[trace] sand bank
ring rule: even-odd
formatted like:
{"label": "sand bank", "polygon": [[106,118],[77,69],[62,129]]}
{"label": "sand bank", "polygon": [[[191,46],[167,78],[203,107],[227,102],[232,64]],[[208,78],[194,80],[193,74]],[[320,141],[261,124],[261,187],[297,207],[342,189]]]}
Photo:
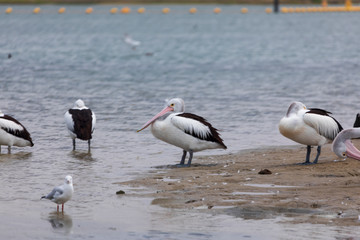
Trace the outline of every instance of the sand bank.
{"label": "sand bank", "polygon": [[[152,203],[166,208],[195,209],[202,211],[227,214],[245,218],[269,218],[281,215],[291,217],[295,223],[304,222],[346,226],[351,225],[359,225],[360,205],[360,161],[352,159],[340,160],[331,150],[331,145],[325,145],[318,164],[306,165],[297,165],[305,161],[306,147],[300,146],[262,149],[243,151],[237,154],[214,156],[195,157],[193,166],[189,168],[177,168],[165,166],[157,166],[147,174],[135,180],[119,183],[119,190],[123,185],[134,187],[146,187],[146,191],[137,193],[135,195],[154,198]],[[263,169],[271,170],[271,174],[258,174]],[[316,153],[316,148],[313,148],[312,160]],[[359,147],[360,141],[354,143]]]}

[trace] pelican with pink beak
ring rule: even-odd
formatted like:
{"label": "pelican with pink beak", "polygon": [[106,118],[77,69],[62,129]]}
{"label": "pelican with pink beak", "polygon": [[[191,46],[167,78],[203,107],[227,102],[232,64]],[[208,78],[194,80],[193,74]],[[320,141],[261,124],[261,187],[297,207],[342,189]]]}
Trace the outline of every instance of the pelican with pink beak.
{"label": "pelican with pink beak", "polygon": [[[180,98],[175,98],[168,101],[164,109],[157,114],[150,120],[146,123],[136,132],[139,132],[151,125],[151,133],[157,138],[163,141],[183,149],[183,154],[179,166],[190,166],[192,161],[193,153],[207,149],[214,149],[218,148],[227,149],[227,148],[216,129],[208,122],[204,118],[194,114],[184,112],[185,108],[184,101]],[[185,159],[188,151],[190,154],[187,164],[185,164]]]}
{"label": "pelican with pink beak", "polygon": [[346,129],[340,132],[334,140],[332,146],[332,150],[338,157],[343,158],[349,157],[358,160],[360,160],[360,151],[355,147],[351,141],[351,139],[360,137],[360,128],[349,128],[351,129]]}

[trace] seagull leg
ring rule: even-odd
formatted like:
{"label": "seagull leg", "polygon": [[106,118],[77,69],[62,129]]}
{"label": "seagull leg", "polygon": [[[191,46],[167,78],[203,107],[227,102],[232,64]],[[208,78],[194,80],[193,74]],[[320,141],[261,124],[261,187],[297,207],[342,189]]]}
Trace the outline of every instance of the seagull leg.
{"label": "seagull leg", "polygon": [[183,154],[179,165],[184,165],[186,156],[187,155],[187,151],[183,150]]}
{"label": "seagull leg", "polygon": [[189,159],[188,162],[186,166],[189,167],[191,166],[191,163],[193,155],[193,151],[191,149],[189,152],[190,157],[189,155]]}
{"label": "seagull leg", "polygon": [[73,139],[73,151],[75,151],[75,139]]}
{"label": "seagull leg", "polygon": [[57,205],[57,211],[59,214],[59,205]]}
{"label": "seagull leg", "polygon": [[62,204],[62,214],[64,211],[64,204]]}
{"label": "seagull leg", "polygon": [[317,154],[315,160],[314,159],[313,164],[316,164],[318,161],[318,159],[321,153],[321,146],[318,146],[317,150]]}
{"label": "seagull leg", "polygon": [[1,144],[0,146],[0,154],[1,152]]}

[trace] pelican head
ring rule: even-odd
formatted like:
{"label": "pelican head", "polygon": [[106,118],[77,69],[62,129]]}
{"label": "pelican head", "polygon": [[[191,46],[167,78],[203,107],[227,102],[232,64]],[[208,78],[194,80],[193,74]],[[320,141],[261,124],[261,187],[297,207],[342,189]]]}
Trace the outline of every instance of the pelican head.
{"label": "pelican head", "polygon": [[346,129],[340,132],[334,140],[332,144],[332,150],[338,157],[343,158],[350,157],[355,159],[360,160],[360,151],[352,144],[351,139],[360,137],[360,129],[358,128],[349,128],[351,129]]}
{"label": "pelican head", "polygon": [[168,101],[167,102],[165,108],[157,114],[150,120],[146,123],[145,123],[141,129],[137,130],[137,132],[139,132],[146,128],[158,119],[163,116],[170,113],[171,112],[177,113],[184,112],[185,108],[185,104],[182,98],[174,98]]}
{"label": "pelican head", "polygon": [[78,99],[74,104],[74,108],[79,108],[80,109],[85,107],[85,105],[83,101],[84,100]]}
{"label": "pelican head", "polygon": [[288,109],[286,116],[289,116],[291,114],[295,114],[299,112],[300,110],[307,109],[305,105],[303,103],[299,102],[295,102],[291,103],[291,104]]}

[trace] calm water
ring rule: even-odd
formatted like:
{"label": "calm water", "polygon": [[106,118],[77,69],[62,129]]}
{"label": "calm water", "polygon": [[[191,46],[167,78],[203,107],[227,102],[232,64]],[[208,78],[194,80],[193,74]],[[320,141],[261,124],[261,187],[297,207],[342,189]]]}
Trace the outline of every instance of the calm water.
{"label": "calm water", "polygon": [[[122,237],[129,239],[153,238],[160,239],[201,239],[282,238],[297,231],[295,226],[278,223],[281,219],[263,220],[244,220],[227,216],[211,216],[194,212],[164,209],[150,205],[151,199],[138,199],[119,197],[114,194],[120,187],[114,183],[138,177],[152,166],[177,163],[181,156],[181,150],[154,139],[149,130],[136,134],[136,130],[162,108],[166,98],[181,97],[186,101],[187,111],[203,116],[219,129],[229,149],[225,151],[213,150],[195,155],[214,154],[237,152],[244,149],[295,144],[278,133],[277,124],[293,100],[304,102],[307,106],[328,109],[346,127],[351,127],[359,108],[360,72],[360,18],[358,13],[264,14],[265,6],[249,7],[250,14],[238,14],[242,6],[221,6],[223,13],[216,15],[212,14],[213,5],[198,5],[199,13],[194,15],[186,13],[191,6],[171,6],[172,13],[165,15],[159,13],[164,6],[146,6],[146,14],[112,15],[107,13],[112,6],[94,6],[95,14],[84,15],[86,6],[67,6],[67,13],[62,15],[56,13],[59,6],[42,5],[43,14],[30,14],[34,6],[13,6],[15,13],[8,15],[3,14],[7,6],[3,5],[0,9],[0,68],[1,110],[21,121],[31,133],[35,144],[33,148],[13,148],[12,155],[7,155],[4,146],[0,160],[0,177],[2,185],[0,196],[0,228],[2,237],[20,239],[30,238],[51,239],[69,237],[73,239],[96,238],[118,239]],[[67,136],[63,119],[63,115],[79,97],[97,114],[98,123],[94,135],[91,154],[87,154],[86,142],[78,142],[78,151],[72,152],[71,140]],[[65,217],[54,215],[55,204],[45,201],[38,201],[40,197],[62,182],[67,173],[73,176],[76,191],[72,201],[67,204]],[[304,225],[298,238],[314,237],[315,231],[319,239],[359,235],[354,229]],[[142,43],[135,51],[121,40],[126,33]],[[269,235],[269,229],[276,231]]]}

